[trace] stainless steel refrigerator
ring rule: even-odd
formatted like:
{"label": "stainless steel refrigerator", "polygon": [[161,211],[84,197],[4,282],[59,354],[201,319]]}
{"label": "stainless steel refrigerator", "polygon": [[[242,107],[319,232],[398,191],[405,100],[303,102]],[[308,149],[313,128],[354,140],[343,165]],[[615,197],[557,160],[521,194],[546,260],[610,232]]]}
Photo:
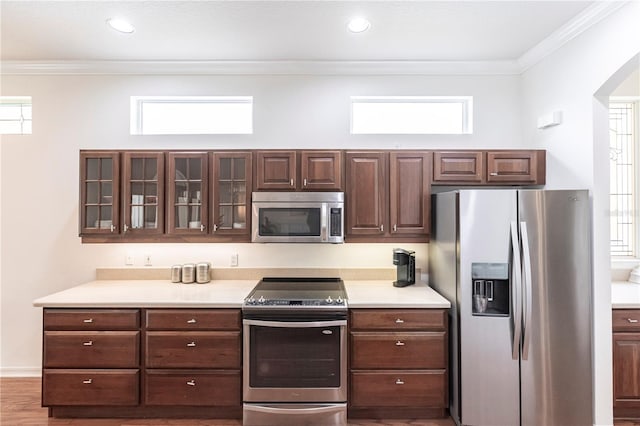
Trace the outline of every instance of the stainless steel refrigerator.
{"label": "stainless steel refrigerator", "polygon": [[432,233],[429,252],[429,283],[451,302],[450,319],[450,413],[458,424],[480,426],[588,426],[593,424],[592,345],[592,285],[590,204],[587,190],[544,190],[489,189],[446,192],[434,195],[432,205]]}

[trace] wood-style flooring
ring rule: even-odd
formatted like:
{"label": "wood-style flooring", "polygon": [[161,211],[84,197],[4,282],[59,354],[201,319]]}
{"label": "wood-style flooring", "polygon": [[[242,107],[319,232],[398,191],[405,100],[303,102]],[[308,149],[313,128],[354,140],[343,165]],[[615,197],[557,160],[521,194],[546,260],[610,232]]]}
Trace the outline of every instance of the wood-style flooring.
{"label": "wood-style flooring", "polygon": [[[48,418],[47,409],[41,407],[41,382],[39,378],[0,378],[0,425],[5,426],[30,425],[57,425],[94,426],[241,426],[242,422],[238,420],[201,420],[161,419],[64,419]],[[359,426],[378,426],[382,425],[393,426],[454,426],[452,419],[437,419],[435,420],[350,420],[348,425]],[[631,426],[635,423],[620,423],[620,426]]]}

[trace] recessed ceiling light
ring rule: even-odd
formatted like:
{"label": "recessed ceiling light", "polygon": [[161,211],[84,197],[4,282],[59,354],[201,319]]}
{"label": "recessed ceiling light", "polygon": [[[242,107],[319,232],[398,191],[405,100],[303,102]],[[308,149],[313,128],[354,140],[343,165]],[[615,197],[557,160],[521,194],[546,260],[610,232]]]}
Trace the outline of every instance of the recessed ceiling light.
{"label": "recessed ceiling light", "polygon": [[370,23],[367,19],[361,17],[357,17],[350,20],[347,26],[349,30],[350,31],[356,33],[364,32],[365,31],[369,29],[371,24]]}
{"label": "recessed ceiling light", "polygon": [[134,26],[130,23],[122,19],[110,18],[106,22],[110,27],[117,31],[124,33],[133,33],[135,30]]}

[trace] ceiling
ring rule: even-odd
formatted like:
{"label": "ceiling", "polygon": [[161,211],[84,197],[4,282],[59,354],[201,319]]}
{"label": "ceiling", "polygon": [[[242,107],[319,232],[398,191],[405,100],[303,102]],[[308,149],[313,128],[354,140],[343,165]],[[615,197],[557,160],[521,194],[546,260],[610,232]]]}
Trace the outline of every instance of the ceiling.
{"label": "ceiling", "polygon": [[[22,1],[2,0],[0,4],[1,60],[6,61],[493,61],[516,60],[596,3],[592,1],[235,1]],[[126,18],[136,26],[134,34],[118,34],[104,23],[110,17]],[[345,30],[348,20],[357,15],[366,17],[371,23],[370,31],[356,35]]]}

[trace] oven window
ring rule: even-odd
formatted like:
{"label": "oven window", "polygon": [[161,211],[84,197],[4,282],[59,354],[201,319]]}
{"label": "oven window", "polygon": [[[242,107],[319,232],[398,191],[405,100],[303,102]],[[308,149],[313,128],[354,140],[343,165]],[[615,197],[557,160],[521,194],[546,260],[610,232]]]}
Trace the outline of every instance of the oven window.
{"label": "oven window", "polygon": [[320,236],[320,208],[259,208],[259,235],[264,236]]}
{"label": "oven window", "polygon": [[340,326],[304,328],[288,328],[251,326],[250,333],[250,386],[254,388],[267,387],[288,388],[315,387],[340,387]]}

